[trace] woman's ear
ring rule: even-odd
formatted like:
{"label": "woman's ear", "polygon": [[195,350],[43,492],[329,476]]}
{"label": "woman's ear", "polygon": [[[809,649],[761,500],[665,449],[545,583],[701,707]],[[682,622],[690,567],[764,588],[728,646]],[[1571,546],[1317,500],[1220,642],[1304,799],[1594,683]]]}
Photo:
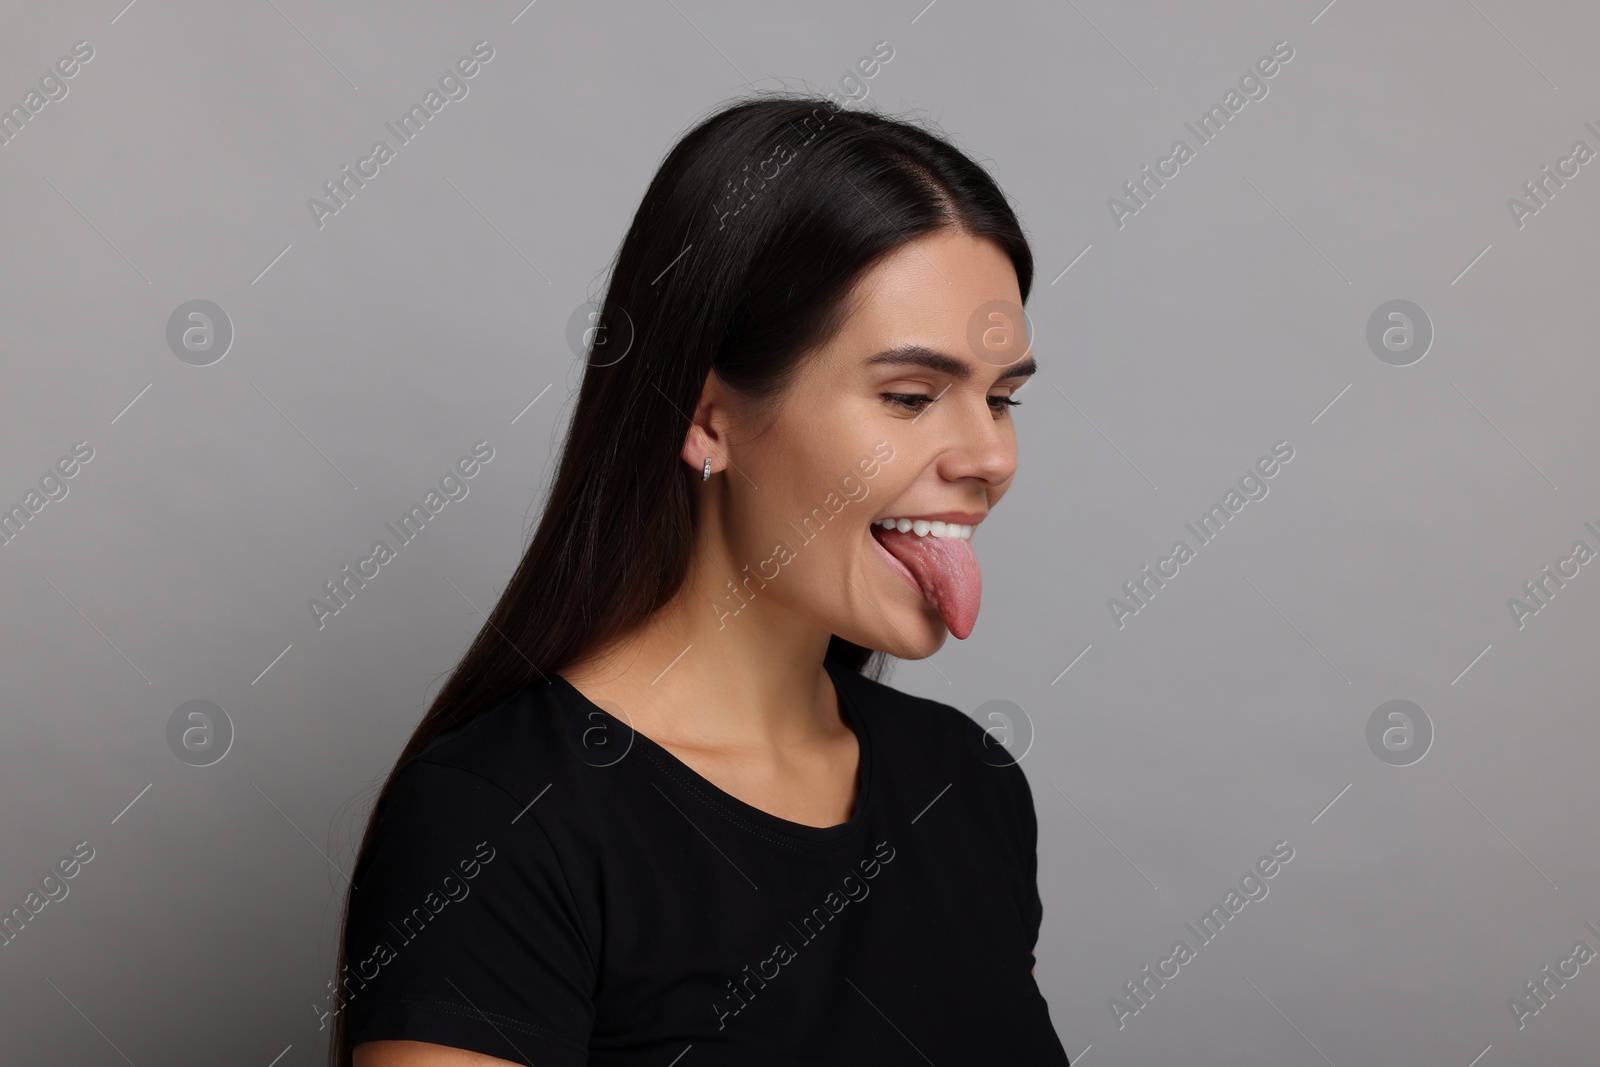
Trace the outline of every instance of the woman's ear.
{"label": "woman's ear", "polygon": [[689,425],[681,453],[682,459],[697,471],[702,470],[705,458],[711,456],[713,472],[726,466],[725,447],[725,433],[729,409],[726,391],[713,370],[708,373]]}

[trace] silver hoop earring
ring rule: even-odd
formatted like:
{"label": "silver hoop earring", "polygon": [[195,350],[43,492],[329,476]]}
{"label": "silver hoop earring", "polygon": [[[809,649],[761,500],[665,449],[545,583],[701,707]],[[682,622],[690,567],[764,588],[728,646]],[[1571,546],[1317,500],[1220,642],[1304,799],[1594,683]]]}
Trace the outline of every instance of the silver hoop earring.
{"label": "silver hoop earring", "polygon": [[706,457],[704,462],[703,471],[703,481],[708,481],[711,473],[711,457]]}

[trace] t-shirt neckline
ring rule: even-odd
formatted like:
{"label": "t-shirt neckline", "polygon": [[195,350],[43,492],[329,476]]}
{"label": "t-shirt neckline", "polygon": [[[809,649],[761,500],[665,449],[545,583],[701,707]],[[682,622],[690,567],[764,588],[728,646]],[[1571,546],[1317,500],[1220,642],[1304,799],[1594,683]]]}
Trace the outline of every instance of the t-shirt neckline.
{"label": "t-shirt neckline", "polygon": [[578,702],[589,715],[598,714],[630,732],[633,743],[682,784],[703,796],[715,808],[721,808],[737,822],[754,823],[763,831],[778,834],[802,843],[835,845],[852,836],[865,822],[872,795],[875,761],[870,729],[858,701],[839,680],[839,674],[849,670],[824,660],[824,665],[834,686],[839,706],[858,741],[858,765],[854,808],[848,821],[828,827],[811,826],[782,818],[739,799],[704,777],[666,748],[593,702],[558,672],[549,672],[553,683]]}

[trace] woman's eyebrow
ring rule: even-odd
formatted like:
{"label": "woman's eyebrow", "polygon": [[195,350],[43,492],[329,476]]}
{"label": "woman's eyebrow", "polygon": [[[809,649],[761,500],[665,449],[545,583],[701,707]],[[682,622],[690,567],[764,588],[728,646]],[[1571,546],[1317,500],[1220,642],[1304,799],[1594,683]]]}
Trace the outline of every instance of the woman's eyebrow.
{"label": "woman's eyebrow", "polygon": [[[866,366],[889,365],[908,365],[921,366],[965,382],[971,378],[972,370],[967,362],[947,354],[915,344],[909,344],[880,352],[864,361]],[[1030,356],[1000,374],[994,381],[1026,377],[1037,372],[1038,367],[1034,358]]]}

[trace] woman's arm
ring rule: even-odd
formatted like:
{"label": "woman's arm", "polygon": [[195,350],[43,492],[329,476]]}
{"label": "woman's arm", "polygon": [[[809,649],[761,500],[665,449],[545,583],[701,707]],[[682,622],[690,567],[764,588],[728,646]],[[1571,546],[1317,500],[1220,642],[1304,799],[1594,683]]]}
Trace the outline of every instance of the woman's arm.
{"label": "woman's arm", "polygon": [[380,1040],[361,1043],[352,1050],[353,1067],[519,1067],[514,1062],[467,1050],[431,1043],[407,1040]]}
{"label": "woman's arm", "polygon": [[[359,1067],[468,1067],[533,1062],[545,1067],[583,1067],[594,1010],[588,991],[598,986],[584,912],[594,894],[574,895],[550,838],[527,803],[469,767],[416,760],[400,770],[377,814],[369,846],[355,872],[345,939],[349,959],[357,961],[347,980],[368,982],[344,1005],[347,1042]],[[516,1036],[509,1038],[496,1020],[515,1022]],[[389,920],[404,915],[404,931]]]}

